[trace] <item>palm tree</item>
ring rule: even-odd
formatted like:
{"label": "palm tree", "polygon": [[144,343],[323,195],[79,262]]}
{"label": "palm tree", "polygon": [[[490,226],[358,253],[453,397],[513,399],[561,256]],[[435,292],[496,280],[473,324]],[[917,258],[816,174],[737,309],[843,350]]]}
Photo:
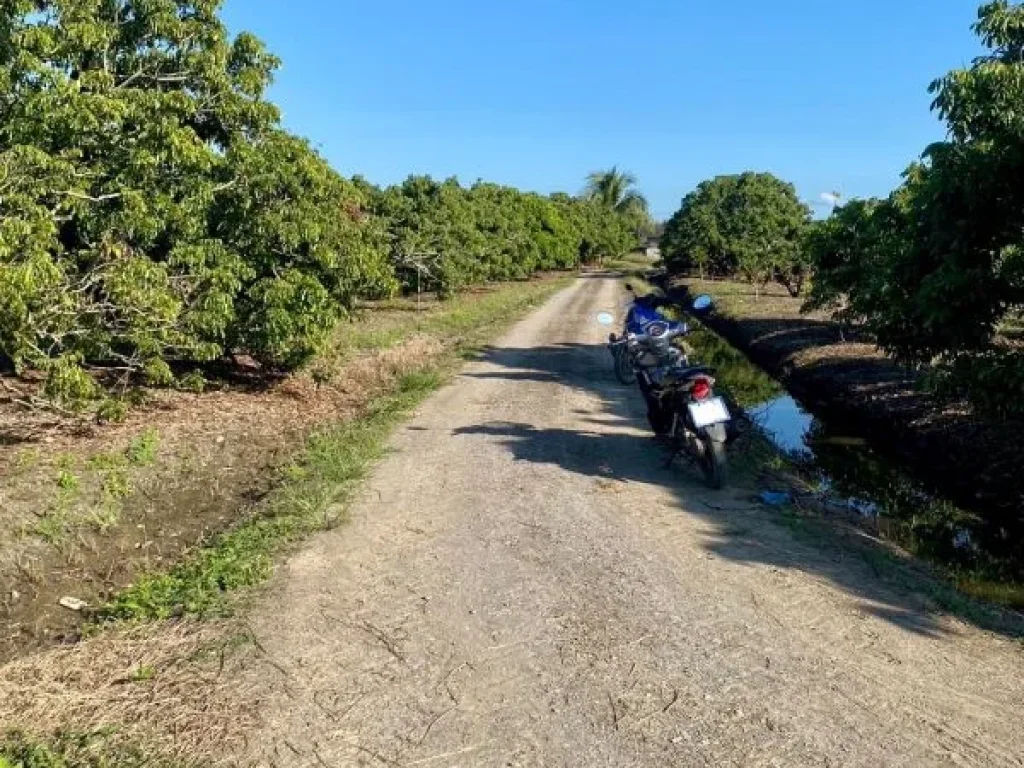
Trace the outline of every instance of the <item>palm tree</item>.
{"label": "palm tree", "polygon": [[634,215],[644,220],[649,219],[647,199],[634,188],[637,181],[634,175],[626,171],[619,171],[616,165],[609,170],[592,172],[588,175],[584,195],[586,199],[597,201],[609,208],[623,214]]}

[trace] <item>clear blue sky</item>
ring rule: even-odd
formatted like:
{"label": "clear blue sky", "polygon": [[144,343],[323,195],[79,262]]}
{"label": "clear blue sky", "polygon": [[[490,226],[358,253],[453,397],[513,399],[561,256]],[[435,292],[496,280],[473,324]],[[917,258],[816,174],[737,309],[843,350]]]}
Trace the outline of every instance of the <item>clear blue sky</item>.
{"label": "clear blue sky", "polygon": [[835,188],[849,197],[888,193],[907,164],[944,131],[929,110],[928,82],[950,69],[968,63],[980,50],[970,29],[980,0],[631,0],[520,0],[516,2],[377,0],[355,3],[332,0],[227,0],[224,14],[231,29],[256,32],[284,62],[272,93],[290,129],[309,138],[341,172],[388,185],[415,173],[490,180],[540,191],[579,191],[587,171],[617,164],[636,173],[657,217],[671,215],[682,195],[706,177],[745,170],[769,170],[795,183],[809,203]]}

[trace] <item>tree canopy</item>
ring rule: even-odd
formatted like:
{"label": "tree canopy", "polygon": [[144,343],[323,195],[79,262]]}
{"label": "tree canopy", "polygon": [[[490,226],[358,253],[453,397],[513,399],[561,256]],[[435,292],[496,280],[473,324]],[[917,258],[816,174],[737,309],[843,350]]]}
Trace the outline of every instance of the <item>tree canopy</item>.
{"label": "tree canopy", "polygon": [[982,5],[974,30],[989,51],[966,69],[955,70],[931,84],[935,109],[948,126],[948,138],[927,148],[920,161],[907,170],[904,184],[885,201],[856,201],[836,210],[833,219],[823,225],[812,254],[816,271],[815,304],[840,305],[863,321],[882,346],[907,363],[932,363],[945,385],[998,412],[1024,411],[1024,354],[999,333],[1001,325],[1024,309],[1024,109],[1024,5],[997,0]]}
{"label": "tree canopy", "polygon": [[430,178],[412,176],[403,183],[375,193],[373,210],[381,219],[388,232],[392,257],[405,287],[436,291],[444,296],[470,283],[521,278],[537,271],[563,269],[617,255],[629,249],[636,242],[629,219],[594,202],[558,194],[548,197],[482,181],[466,189],[453,178],[440,183]]}
{"label": "tree canopy", "polygon": [[616,165],[607,170],[593,172],[588,175],[583,197],[623,216],[632,221],[639,232],[651,230],[653,226],[649,211],[648,201],[636,188],[637,178],[629,171],[620,171]]}
{"label": "tree canopy", "polygon": [[48,374],[47,390],[57,401],[80,402],[98,394],[96,376],[144,377],[153,384],[170,384],[178,371],[243,352],[270,367],[290,369],[311,358],[357,299],[388,295],[408,284],[409,258],[434,253],[436,288],[444,293],[477,281],[521,277],[537,269],[562,268],[627,249],[633,242],[626,216],[574,198],[547,198],[485,183],[466,190],[456,183],[414,178],[386,192],[340,175],[304,141],[283,130],[278,110],[265,96],[279,62],[248,32],[232,37],[219,18],[221,0],[9,0],[0,4],[0,359],[17,370],[40,369]]}
{"label": "tree canopy", "polygon": [[329,320],[339,316],[361,290],[390,290],[384,249],[365,232],[359,194],[303,142],[281,131],[277,109],[264,98],[277,62],[251,34],[231,38],[218,18],[215,0],[45,0],[19,0],[3,4],[0,42],[0,348],[18,367],[35,366],[66,371],[83,362],[143,370],[154,383],[168,381],[175,360],[206,361],[239,347],[272,365],[293,365],[308,357],[329,330]]}
{"label": "tree canopy", "polygon": [[749,172],[744,174],[720,176],[702,183],[683,199],[680,208],[667,223],[662,240],[662,250],[669,268],[675,271],[695,269],[704,274],[727,276],[740,275],[756,283],[778,280],[798,294],[805,274],[803,239],[810,221],[810,209],[798,199],[794,186],[770,174]]}

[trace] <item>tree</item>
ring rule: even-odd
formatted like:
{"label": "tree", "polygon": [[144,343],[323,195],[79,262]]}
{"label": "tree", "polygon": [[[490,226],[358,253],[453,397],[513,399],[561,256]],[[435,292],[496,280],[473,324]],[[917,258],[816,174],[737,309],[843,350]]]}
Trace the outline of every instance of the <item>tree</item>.
{"label": "tree", "polygon": [[807,235],[805,249],[809,266],[813,270],[814,280],[810,294],[804,306],[805,311],[829,309],[835,318],[844,325],[862,324],[888,310],[887,303],[893,299],[889,286],[888,263],[893,252],[902,246],[905,236],[904,211],[892,200],[869,199],[852,201],[834,209],[830,217],[814,223]]}
{"label": "tree", "polygon": [[500,280],[521,279],[539,270],[567,269],[608,256],[618,255],[628,250],[635,237],[626,218],[601,204],[560,194],[548,197],[482,181],[464,189],[455,178],[440,183],[428,177],[411,177],[402,184],[375,193],[373,207],[388,232],[392,261],[406,290],[432,290],[445,297],[466,284]]}
{"label": "tree", "polygon": [[359,291],[388,291],[384,254],[360,210],[360,195],[307,146],[280,130],[278,111],[264,96],[278,62],[253,36],[243,33],[232,39],[218,17],[220,0],[12,0],[0,6],[0,352],[19,368],[38,367],[51,372],[50,390],[58,397],[88,390],[60,386],[89,372],[143,373],[153,383],[171,382],[171,363],[195,364],[243,350],[273,365],[292,367],[310,356]]}
{"label": "tree", "polygon": [[[904,184],[886,201],[861,210],[837,210],[829,248],[816,248],[815,261],[820,294],[834,299],[842,295],[885,349],[909,364],[930,364],[942,389],[966,395],[981,406],[1001,414],[1024,413],[1024,354],[998,336],[1003,319],[1024,309],[1024,110],[1024,5],[998,0],[982,5],[974,29],[989,51],[964,70],[955,70],[932,83],[933,107],[948,126],[948,139],[927,147],[921,160],[906,171]],[[852,264],[862,265],[858,275]]]}
{"label": "tree", "polygon": [[635,188],[637,180],[633,174],[626,171],[619,171],[617,165],[608,170],[592,172],[588,175],[583,197],[625,217],[636,227],[638,236],[650,230],[653,223],[650,216],[648,203],[645,197]]}
{"label": "tree", "polygon": [[798,199],[794,187],[770,174],[749,172],[740,175],[722,176],[701,183],[695,191],[684,198],[680,208],[667,224],[662,241],[662,249],[670,269],[677,272],[696,267],[701,274],[740,275],[759,286],[771,280],[777,280],[788,288],[793,295],[799,295],[806,274],[803,241],[810,219],[810,209]]}

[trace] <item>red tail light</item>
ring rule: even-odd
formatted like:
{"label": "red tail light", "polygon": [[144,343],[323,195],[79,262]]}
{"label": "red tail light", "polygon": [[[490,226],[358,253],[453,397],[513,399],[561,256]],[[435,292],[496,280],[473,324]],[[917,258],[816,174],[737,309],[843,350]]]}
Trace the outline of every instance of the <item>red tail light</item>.
{"label": "red tail light", "polygon": [[712,391],[710,382],[706,379],[701,378],[695,381],[691,389],[692,396],[697,400],[701,400],[710,396]]}

